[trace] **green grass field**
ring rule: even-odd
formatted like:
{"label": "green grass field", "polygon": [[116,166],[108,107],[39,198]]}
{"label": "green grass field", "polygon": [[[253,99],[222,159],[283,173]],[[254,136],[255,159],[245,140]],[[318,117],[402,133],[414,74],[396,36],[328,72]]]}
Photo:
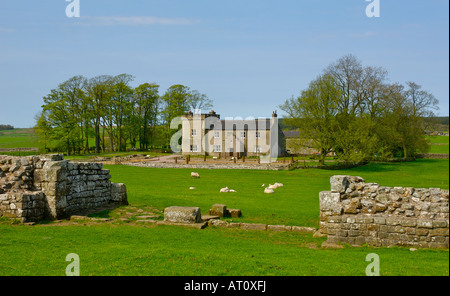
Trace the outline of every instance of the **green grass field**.
{"label": "green grass field", "polygon": [[0,148],[29,148],[34,147],[38,148],[41,146],[38,142],[38,136],[35,134],[33,129],[16,129],[12,130],[8,130],[0,131]]}
{"label": "green grass field", "polygon": [[[380,257],[380,273],[385,276],[449,275],[449,250],[420,250],[412,252],[407,248],[394,248],[346,247],[342,249],[327,249],[319,247],[325,238],[315,238],[310,234],[302,234],[290,232],[258,231],[209,227],[202,230],[173,226],[144,226],[131,223],[109,224],[78,224],[60,227],[57,223],[39,224],[34,226],[12,225],[5,220],[0,226],[0,275],[65,275],[66,255],[73,252],[79,255],[81,264],[81,275],[183,275],[200,276],[207,275],[268,276],[300,276],[307,275],[318,276],[333,275],[354,276],[365,275],[367,253],[377,253]],[[142,168],[117,165],[105,166],[110,170],[113,182],[122,182],[127,184],[129,206],[140,208],[150,206],[162,209],[168,206],[199,206],[204,214],[215,203],[224,203],[230,208],[240,208],[244,214],[242,218],[233,220],[244,222],[293,225],[318,227],[319,204],[318,195],[320,191],[329,190],[329,176],[337,174],[361,175],[368,182],[375,182],[387,186],[401,186],[449,188],[449,160],[422,159],[414,162],[400,163],[378,163],[347,170],[330,171],[314,169],[289,171],[217,170],[198,170],[201,179],[190,179],[190,169],[166,169]],[[284,186],[271,195],[263,194],[261,185],[280,181]],[[219,193],[219,189],[226,186],[235,189],[236,193]],[[101,214],[104,216],[115,215],[112,211]],[[191,185],[196,190],[188,190]]]}
{"label": "green grass field", "polygon": [[430,142],[431,144],[429,153],[448,154],[449,154],[449,137],[447,136],[428,136],[427,138]]}

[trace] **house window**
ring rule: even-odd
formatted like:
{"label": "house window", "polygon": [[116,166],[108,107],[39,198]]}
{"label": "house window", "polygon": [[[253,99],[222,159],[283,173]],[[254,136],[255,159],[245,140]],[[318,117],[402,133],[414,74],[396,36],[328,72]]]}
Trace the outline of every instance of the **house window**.
{"label": "house window", "polygon": [[260,132],[256,132],[256,138],[261,138],[261,133]]}
{"label": "house window", "polygon": [[196,129],[192,129],[191,132],[191,136],[196,136]]}
{"label": "house window", "polygon": [[197,145],[190,145],[190,152],[197,152]]}
{"label": "house window", "polygon": [[261,153],[262,151],[261,146],[257,145],[256,144],[254,152],[257,153]]}
{"label": "house window", "polygon": [[213,151],[216,152],[221,152],[221,145],[214,145],[213,147]]}
{"label": "house window", "polygon": [[220,132],[214,132],[214,136],[215,138],[219,138],[220,136]]}
{"label": "house window", "polygon": [[245,138],[246,136],[246,132],[244,131],[245,132],[241,132],[240,135],[241,138]]}

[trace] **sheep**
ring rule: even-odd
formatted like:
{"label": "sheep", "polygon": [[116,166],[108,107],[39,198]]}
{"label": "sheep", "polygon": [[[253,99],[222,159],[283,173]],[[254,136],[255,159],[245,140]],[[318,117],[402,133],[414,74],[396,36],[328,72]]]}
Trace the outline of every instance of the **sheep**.
{"label": "sheep", "polygon": [[270,183],[268,188],[272,189],[276,189],[280,187],[281,187],[285,186],[281,183],[274,183],[273,185],[271,184]]}
{"label": "sheep", "polygon": [[188,189],[192,190],[197,189],[195,187],[191,187]]}
{"label": "sheep", "polygon": [[191,177],[200,178],[199,174],[195,172],[191,172]]}
{"label": "sheep", "polygon": [[230,189],[229,192],[238,192],[236,190],[232,189]]}
{"label": "sheep", "polygon": [[220,190],[221,194],[223,192],[229,192],[229,188],[227,187],[223,188],[221,188]]}
{"label": "sheep", "polygon": [[264,189],[264,193],[269,193],[267,194],[274,193],[274,190],[271,188],[268,187]]}
{"label": "sheep", "polygon": [[261,187],[265,187],[265,184],[262,184]]}

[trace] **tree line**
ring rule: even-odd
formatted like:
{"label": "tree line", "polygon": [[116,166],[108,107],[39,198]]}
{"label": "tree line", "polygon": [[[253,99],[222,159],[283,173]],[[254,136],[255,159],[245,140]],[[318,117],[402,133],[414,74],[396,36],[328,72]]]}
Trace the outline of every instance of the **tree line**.
{"label": "tree line", "polygon": [[212,100],[205,95],[196,90],[192,90],[187,86],[176,84],[169,87],[163,95],[159,94],[159,86],[155,83],[144,83],[134,88],[130,84],[136,78],[129,74],[121,74],[116,76],[104,75],[88,78],[81,76],[75,76],[60,84],[43,98],[44,103],[41,112],[37,115],[35,130],[40,137],[45,150],[65,152],[69,155],[94,152],[98,153],[106,151],[126,151],[127,147],[142,150],[165,147],[169,146],[171,135],[176,131],[170,130],[170,123],[172,119],[192,109],[207,109],[212,107]]}
{"label": "tree line", "polygon": [[14,128],[13,126],[8,124],[6,125],[0,124],[0,131],[3,130],[13,130]]}
{"label": "tree line", "polygon": [[379,158],[406,157],[413,157],[418,153],[426,152],[429,146],[425,136],[425,131],[429,122],[427,118],[434,116],[433,112],[438,109],[438,101],[430,92],[423,90],[421,86],[414,82],[408,82],[404,85],[397,83],[389,83],[387,71],[383,67],[364,66],[354,55],[346,55],[330,65],[300,93],[299,97],[292,97],[279,106],[287,115],[286,124],[296,127],[300,132],[300,142],[304,145],[311,145],[320,152],[320,162],[324,164],[325,156],[330,153],[334,153],[338,159],[346,163],[357,163]]}

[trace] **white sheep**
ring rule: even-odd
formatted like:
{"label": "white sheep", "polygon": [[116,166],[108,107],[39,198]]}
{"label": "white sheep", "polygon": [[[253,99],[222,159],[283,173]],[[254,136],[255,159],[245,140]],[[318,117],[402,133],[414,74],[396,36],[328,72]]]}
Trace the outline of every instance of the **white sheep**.
{"label": "white sheep", "polygon": [[281,187],[285,186],[281,183],[277,183],[273,184],[276,185],[277,187]]}
{"label": "white sheep", "polygon": [[223,188],[221,188],[220,190],[221,194],[223,192],[229,192],[229,188],[227,187]]}
{"label": "white sheep", "polygon": [[236,190],[232,189],[230,189],[229,192],[238,192]]}
{"label": "white sheep", "polygon": [[192,190],[197,189],[195,187],[191,187],[188,189]]}
{"label": "white sheep", "polygon": [[269,193],[267,194],[274,193],[274,190],[271,188],[268,187],[264,189],[264,193]]}
{"label": "white sheep", "polygon": [[199,174],[195,172],[191,172],[191,177],[200,178]]}
{"label": "white sheep", "polygon": [[277,185],[273,184],[274,185],[270,184],[269,184],[268,188],[271,189],[276,189],[279,187]]}

